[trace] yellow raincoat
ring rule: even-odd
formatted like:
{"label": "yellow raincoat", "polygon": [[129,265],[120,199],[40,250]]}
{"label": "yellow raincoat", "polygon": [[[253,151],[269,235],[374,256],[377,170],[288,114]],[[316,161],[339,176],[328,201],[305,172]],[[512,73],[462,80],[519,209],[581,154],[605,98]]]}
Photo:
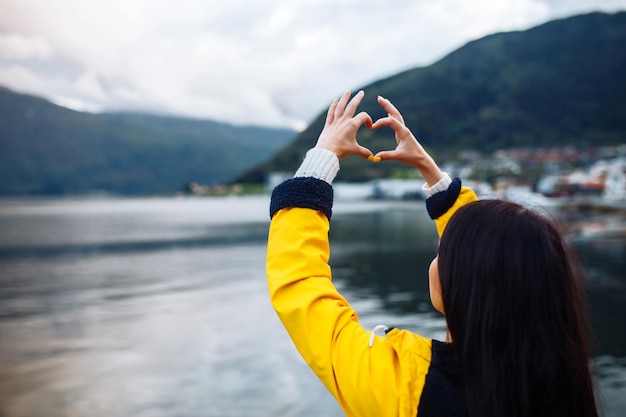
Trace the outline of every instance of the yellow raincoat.
{"label": "yellow raincoat", "polygon": [[[316,204],[300,204],[297,198],[291,199],[288,192],[279,199],[274,195],[273,200],[281,200],[274,210],[269,232],[266,269],[271,302],[301,355],[339,403],[347,416],[416,416],[432,357],[432,340],[405,330],[393,329],[383,338],[377,337],[369,348],[370,331],[364,329],[358,321],[357,314],[333,285],[329,259],[330,253],[328,235],[330,224],[328,214],[313,208]],[[471,189],[463,187],[435,221],[440,236],[453,213],[461,206],[477,199]]]}

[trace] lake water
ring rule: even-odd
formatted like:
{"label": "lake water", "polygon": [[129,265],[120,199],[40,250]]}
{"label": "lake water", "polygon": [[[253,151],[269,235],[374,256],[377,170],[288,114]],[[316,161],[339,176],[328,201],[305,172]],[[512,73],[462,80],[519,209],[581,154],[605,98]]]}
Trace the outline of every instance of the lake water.
{"label": "lake water", "polygon": [[[0,200],[0,417],[65,417],[326,416],[343,416],[334,400],[300,358],[269,303],[264,271],[269,197],[243,197],[239,198]],[[444,338],[445,322],[429,305],[426,274],[438,240],[421,202],[337,202],[331,232],[332,259],[336,284],[356,309],[365,328],[379,324],[407,328],[431,337]],[[577,247],[589,276],[587,288],[596,338],[594,362],[608,417],[626,415],[626,241],[622,234],[577,240]]]}

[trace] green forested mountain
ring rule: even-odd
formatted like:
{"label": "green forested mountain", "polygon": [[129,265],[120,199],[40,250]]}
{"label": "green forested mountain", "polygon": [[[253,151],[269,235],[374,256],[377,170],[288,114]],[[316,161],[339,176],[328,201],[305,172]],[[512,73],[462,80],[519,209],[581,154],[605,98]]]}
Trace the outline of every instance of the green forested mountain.
{"label": "green forested mountain", "polygon": [[19,94],[0,87],[0,195],[51,194],[83,193],[97,191],[125,194],[148,194],[173,193],[189,181],[210,184],[229,181],[267,158],[295,137],[295,133],[289,130],[254,127],[238,127],[211,121],[133,114],[92,114],[78,112],[57,106],[40,98]]}
{"label": "green forested mountain", "polygon": [[[410,70],[365,86],[366,97],[358,110],[365,110],[375,119],[382,116],[376,97],[381,95],[392,100],[402,112],[408,125],[425,146],[440,158],[461,149],[490,150],[515,147],[565,145],[592,145],[626,143],[626,12],[613,14],[593,13],[550,22],[525,31],[494,34],[469,43],[430,66]],[[306,150],[314,145],[323,125],[325,114],[320,114],[310,126],[269,161],[244,174],[239,180],[250,182],[262,181],[268,171],[292,171],[296,169]],[[355,157],[342,161],[341,180],[363,180],[387,175],[399,166],[393,163],[373,164]],[[374,152],[394,146],[393,132],[386,129],[374,132],[363,128],[358,135],[359,141]]]}

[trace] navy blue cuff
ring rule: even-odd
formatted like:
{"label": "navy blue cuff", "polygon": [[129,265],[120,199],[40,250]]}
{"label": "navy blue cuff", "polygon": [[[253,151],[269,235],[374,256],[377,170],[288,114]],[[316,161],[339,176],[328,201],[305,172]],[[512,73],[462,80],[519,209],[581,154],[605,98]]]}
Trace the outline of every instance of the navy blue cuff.
{"label": "navy blue cuff", "polygon": [[332,214],[333,194],[333,189],[330,184],[322,180],[311,177],[296,177],[287,180],[277,186],[272,193],[270,207],[270,219],[279,210],[283,208],[290,207],[309,208],[323,212],[330,219]]}
{"label": "navy blue cuff", "polygon": [[454,178],[447,190],[434,194],[426,200],[426,205],[429,216],[434,220],[438,218],[444,214],[453,206],[459,195],[461,190],[461,180],[458,178]]}

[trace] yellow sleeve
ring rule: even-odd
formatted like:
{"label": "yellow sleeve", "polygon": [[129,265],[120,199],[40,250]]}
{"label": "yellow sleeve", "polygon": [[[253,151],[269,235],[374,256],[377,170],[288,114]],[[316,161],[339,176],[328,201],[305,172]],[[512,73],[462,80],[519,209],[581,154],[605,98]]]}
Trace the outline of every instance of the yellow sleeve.
{"label": "yellow sleeve", "polygon": [[[274,214],[270,227],[267,256],[267,276],[271,302],[301,355],[337,400],[347,416],[382,416],[415,415],[417,404],[428,368],[430,351],[422,353],[424,368],[412,373],[421,377],[412,387],[415,391],[413,401],[400,400],[402,393],[406,391],[407,375],[402,375],[402,356],[387,339],[377,338],[372,349],[368,345],[370,332],[365,330],[358,322],[357,314],[331,282],[331,270],[328,263],[330,250],[328,239],[329,221],[326,215],[316,210],[304,208],[284,208]],[[429,344],[422,349],[431,349]]]}
{"label": "yellow sleeve", "polygon": [[[269,291],[272,304],[300,354],[336,399],[347,416],[415,416],[432,356],[430,339],[408,332],[390,332],[386,338],[377,338],[372,348],[369,347],[370,332],[365,330],[359,322],[357,314],[333,285],[329,262],[330,251],[328,238],[330,209],[327,201],[321,205],[315,193],[299,193],[296,184],[286,193],[279,193],[272,198],[272,218],[269,234],[266,269]],[[471,189],[459,186],[456,190],[448,191],[449,195],[432,203],[438,214],[435,223],[440,237],[452,215],[462,206],[478,199]],[[324,206],[325,212],[310,208],[290,207],[285,201],[291,202],[295,199],[306,203],[300,207]],[[311,196],[315,197],[315,203],[310,202]]]}
{"label": "yellow sleeve", "polygon": [[467,204],[479,200],[471,188],[467,187],[461,187],[460,193],[456,199],[451,207],[443,214],[434,220],[437,230],[439,237],[441,237],[446,226],[453,215],[458,209]]}

